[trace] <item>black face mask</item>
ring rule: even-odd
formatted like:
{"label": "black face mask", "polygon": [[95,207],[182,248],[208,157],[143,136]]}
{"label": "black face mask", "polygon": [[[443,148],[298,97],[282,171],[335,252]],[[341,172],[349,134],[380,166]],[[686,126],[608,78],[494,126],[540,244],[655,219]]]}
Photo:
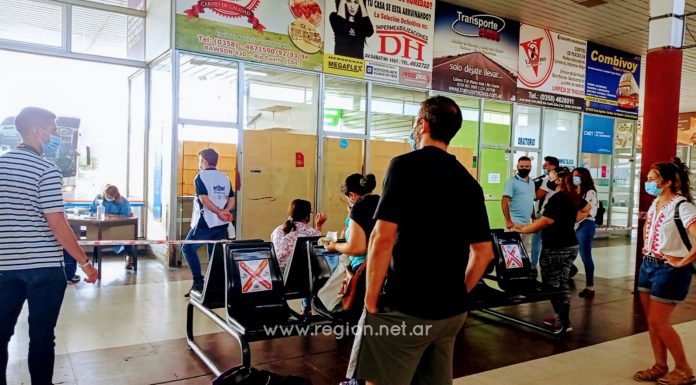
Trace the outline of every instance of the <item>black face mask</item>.
{"label": "black face mask", "polygon": [[557,189],[558,185],[556,181],[549,181],[547,184],[547,186],[550,190],[555,191]]}
{"label": "black face mask", "polygon": [[518,169],[518,173],[520,177],[524,178],[528,177],[531,171],[530,169]]}

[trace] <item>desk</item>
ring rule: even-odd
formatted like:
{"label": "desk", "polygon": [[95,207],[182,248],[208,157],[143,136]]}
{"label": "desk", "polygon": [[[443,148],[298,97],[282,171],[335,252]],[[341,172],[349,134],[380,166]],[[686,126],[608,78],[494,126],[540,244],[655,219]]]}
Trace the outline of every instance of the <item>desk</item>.
{"label": "desk", "polygon": [[[128,217],[108,217],[103,221],[99,221],[92,217],[78,216],[72,217],[68,216],[67,220],[79,239],[94,240],[137,240],[138,226],[138,218]],[[98,278],[101,279],[101,265],[100,246],[96,245],[93,248],[93,261],[97,264],[98,272]],[[137,245],[136,252],[133,256],[134,269],[137,273],[138,260]],[[87,230],[84,239],[81,235],[83,226]]]}

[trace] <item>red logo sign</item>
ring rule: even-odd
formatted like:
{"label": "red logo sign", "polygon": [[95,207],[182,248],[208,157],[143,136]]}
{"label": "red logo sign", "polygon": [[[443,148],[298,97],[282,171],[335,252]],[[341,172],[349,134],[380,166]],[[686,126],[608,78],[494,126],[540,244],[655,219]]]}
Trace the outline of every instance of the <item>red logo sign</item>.
{"label": "red logo sign", "polygon": [[529,62],[535,74],[538,75],[538,71],[540,56],[541,46],[544,38],[538,38],[533,40],[525,42],[519,44],[523,47]]}
{"label": "red logo sign", "polygon": [[195,18],[199,17],[199,14],[204,13],[206,8],[219,15],[230,18],[245,17],[254,29],[262,31],[265,29],[253,12],[258,6],[261,0],[247,0],[247,5],[241,5],[231,0],[199,0],[192,8],[184,11],[188,18]]}
{"label": "red logo sign", "polygon": [[261,286],[267,290],[271,290],[273,286],[272,283],[262,277],[262,273],[263,274],[268,265],[268,260],[264,258],[260,263],[255,270],[245,262],[239,262],[239,267],[246,272],[249,276],[248,280],[244,283],[242,289],[242,293],[246,293],[251,291],[253,286],[255,282],[258,282]]}

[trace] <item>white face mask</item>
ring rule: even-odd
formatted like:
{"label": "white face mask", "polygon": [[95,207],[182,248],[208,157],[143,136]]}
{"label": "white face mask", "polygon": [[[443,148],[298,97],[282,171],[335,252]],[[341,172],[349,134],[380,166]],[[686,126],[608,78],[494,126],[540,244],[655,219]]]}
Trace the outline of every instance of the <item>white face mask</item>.
{"label": "white face mask", "polygon": [[106,197],[105,198],[104,197],[105,201],[110,202],[112,202],[116,199],[112,198]]}

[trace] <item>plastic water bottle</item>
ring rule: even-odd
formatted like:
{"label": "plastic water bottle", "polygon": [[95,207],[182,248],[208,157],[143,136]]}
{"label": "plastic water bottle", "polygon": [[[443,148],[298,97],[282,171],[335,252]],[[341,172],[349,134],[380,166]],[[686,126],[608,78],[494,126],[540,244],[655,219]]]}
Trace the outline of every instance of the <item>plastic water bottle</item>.
{"label": "plastic water bottle", "polygon": [[96,211],[96,217],[98,221],[104,221],[106,218],[105,206],[103,205],[103,201],[101,200],[99,200],[98,205]]}

